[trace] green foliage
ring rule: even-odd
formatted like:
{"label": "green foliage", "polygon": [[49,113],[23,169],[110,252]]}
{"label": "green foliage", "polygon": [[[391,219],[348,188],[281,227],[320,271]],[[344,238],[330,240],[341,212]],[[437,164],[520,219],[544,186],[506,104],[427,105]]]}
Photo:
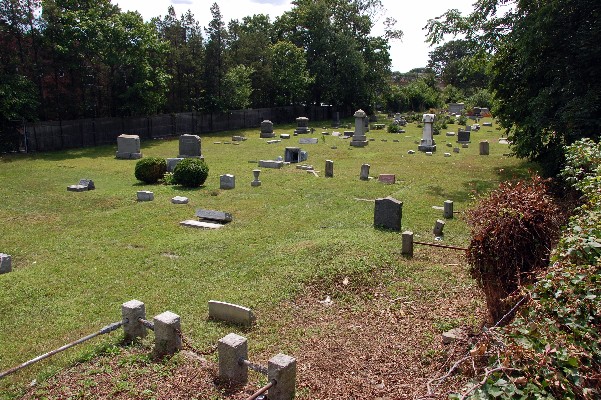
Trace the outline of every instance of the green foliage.
{"label": "green foliage", "polygon": [[[493,333],[495,342],[504,344],[502,352],[497,352],[490,340],[486,345],[490,348],[489,369],[494,371],[476,385],[469,398],[476,399],[552,398],[588,400],[600,398],[599,374],[601,370],[601,336],[599,328],[601,324],[601,183],[597,159],[601,158],[601,148],[598,143],[585,139],[566,147],[566,166],[561,173],[575,188],[582,191],[588,201],[576,210],[551,257],[552,264],[547,272],[540,275],[537,284],[523,288],[525,296],[529,301],[510,325]],[[590,182],[582,185],[582,181]]]}
{"label": "green foliage", "polygon": [[243,65],[239,65],[232,68],[226,73],[224,80],[224,88],[227,95],[224,100],[225,109],[236,110],[248,108],[251,102],[252,87],[251,82],[251,77],[254,72],[252,68]]}
{"label": "green foliage", "polygon": [[186,158],[177,164],[173,173],[173,183],[186,187],[194,188],[203,185],[208,176],[209,168],[204,160],[195,158]]}
{"label": "green foliage", "polygon": [[465,101],[465,105],[466,109],[471,110],[475,107],[484,107],[490,109],[494,108],[494,103],[493,94],[489,90],[485,89],[479,89],[469,97]]}
{"label": "green foliage", "polygon": [[399,124],[393,123],[392,123],[387,126],[387,132],[390,133],[401,133],[399,132],[403,129],[402,128]]}
{"label": "green foliage", "polygon": [[136,179],[149,184],[153,184],[158,182],[163,177],[166,172],[166,161],[164,158],[154,157],[145,157],[140,160],[136,163],[135,170],[135,175]]}
{"label": "green foliage", "polygon": [[540,177],[534,175],[530,181],[504,182],[494,191],[480,200],[475,208],[469,211],[467,217],[472,230],[472,237],[468,250],[468,258],[471,274],[485,293],[489,313],[495,323],[499,321],[513,306],[510,296],[523,284],[531,281],[535,273],[548,265],[550,250],[556,242],[563,219],[559,208],[547,191],[546,184]]}
{"label": "green foliage", "polygon": [[442,105],[441,101],[440,92],[431,79],[426,77],[421,77],[404,86],[399,86],[393,85],[389,91],[385,96],[388,109],[396,112],[407,111],[418,111],[422,112],[433,108],[437,108]]}
{"label": "green foliage", "polygon": [[306,101],[309,87],[314,80],[309,75],[303,49],[298,47],[289,41],[279,41],[271,46],[273,73],[273,90],[275,94],[277,105],[283,105],[298,104]]}

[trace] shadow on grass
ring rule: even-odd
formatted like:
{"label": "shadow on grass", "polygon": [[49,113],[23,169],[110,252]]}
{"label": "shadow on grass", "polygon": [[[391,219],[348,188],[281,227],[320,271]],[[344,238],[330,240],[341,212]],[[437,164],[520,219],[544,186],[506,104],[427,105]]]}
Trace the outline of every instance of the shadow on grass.
{"label": "shadow on grass", "polygon": [[[429,194],[439,197],[448,199],[459,202],[463,202],[468,201],[473,198],[481,196],[499,186],[496,181],[473,180],[463,182],[461,190],[449,191],[437,185],[430,186],[426,189]],[[525,161],[517,165],[494,167],[493,170],[499,177],[499,182],[527,179],[538,170],[537,164]]]}

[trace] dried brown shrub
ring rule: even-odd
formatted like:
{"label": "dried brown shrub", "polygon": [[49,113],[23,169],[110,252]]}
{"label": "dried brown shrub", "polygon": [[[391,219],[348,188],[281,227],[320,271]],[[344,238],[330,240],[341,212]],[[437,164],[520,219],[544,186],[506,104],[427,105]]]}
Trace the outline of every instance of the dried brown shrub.
{"label": "dried brown shrub", "polygon": [[[468,252],[468,261],[470,265],[470,273],[484,291],[490,316],[494,322],[501,320],[513,307],[512,295],[520,285],[528,284],[532,281],[535,272],[547,267],[551,250],[557,241],[561,224],[565,221],[565,217],[549,192],[547,186],[549,182],[534,174],[530,180],[503,183],[495,190],[480,200],[476,207],[468,211],[467,219],[472,229],[472,237]],[[505,319],[502,323],[507,323],[509,319]]]}

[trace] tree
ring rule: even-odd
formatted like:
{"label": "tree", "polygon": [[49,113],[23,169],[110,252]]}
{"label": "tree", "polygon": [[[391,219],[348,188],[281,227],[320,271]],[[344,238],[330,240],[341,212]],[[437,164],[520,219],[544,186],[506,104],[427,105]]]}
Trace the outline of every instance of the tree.
{"label": "tree", "polygon": [[273,90],[276,96],[276,105],[285,105],[298,104],[306,101],[306,97],[309,86],[312,82],[308,72],[303,50],[292,43],[287,41],[279,41],[271,46],[272,60]]}
{"label": "tree", "polygon": [[206,57],[205,58],[204,74],[205,90],[204,107],[208,112],[224,111],[224,97],[223,85],[226,72],[225,55],[226,47],[227,33],[218,4],[214,2],[210,9],[213,18],[205,30],[207,38],[207,42],[205,50]]}
{"label": "tree", "polygon": [[247,108],[251,103],[252,88],[251,77],[254,71],[252,68],[242,65],[237,65],[229,70],[224,77],[224,91],[227,95],[224,100],[224,108],[228,110],[237,110]]}
{"label": "tree", "polygon": [[[562,147],[584,137],[589,137],[598,140],[601,133],[601,68],[601,51],[595,39],[601,37],[601,3],[595,0],[552,0],[532,2],[509,0],[485,0],[480,2],[472,13],[464,17],[455,10],[449,10],[443,17],[428,22],[429,40],[434,43],[440,41],[445,34],[463,33],[468,41],[479,47],[481,51],[494,51],[491,72],[492,76],[491,87],[497,104],[494,114],[510,136],[516,156],[540,161],[548,175],[558,172],[562,162]],[[504,13],[499,13],[504,6],[509,6]]]}

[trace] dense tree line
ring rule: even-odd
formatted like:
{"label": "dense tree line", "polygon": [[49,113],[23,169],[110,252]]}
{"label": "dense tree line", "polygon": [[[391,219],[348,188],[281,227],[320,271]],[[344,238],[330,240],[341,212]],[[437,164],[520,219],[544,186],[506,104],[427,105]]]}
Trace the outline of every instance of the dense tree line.
{"label": "dense tree line", "polygon": [[108,0],[2,0],[0,7],[0,119],[5,123],[10,120],[35,119],[53,120],[93,117],[143,115],[164,112],[200,111],[215,112],[252,107],[264,107],[294,104],[330,104],[351,109],[357,107],[370,108],[385,87],[390,68],[388,39],[401,35],[392,29],[393,21],[387,20],[388,29],[383,37],[370,35],[377,14],[384,11],[379,0],[296,0],[291,10],[272,21],[268,15],[256,15],[225,23],[217,3],[209,7],[212,18],[207,27],[202,27],[190,11],[178,17],[171,6],[164,16],[145,22],[138,12],[123,12]]}

